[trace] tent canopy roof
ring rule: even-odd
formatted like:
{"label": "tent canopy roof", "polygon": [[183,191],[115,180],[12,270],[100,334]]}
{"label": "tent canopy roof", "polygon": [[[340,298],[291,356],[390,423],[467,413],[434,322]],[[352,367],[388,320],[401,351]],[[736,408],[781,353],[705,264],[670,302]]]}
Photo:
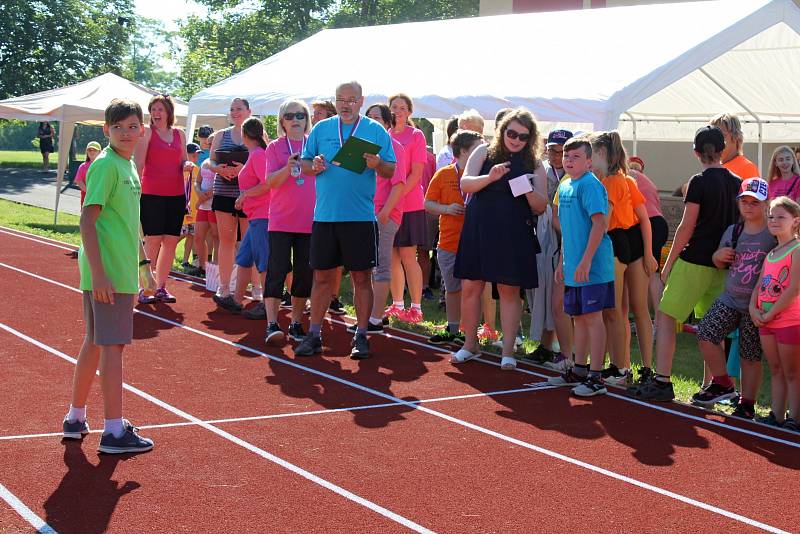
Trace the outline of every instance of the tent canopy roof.
{"label": "tent canopy roof", "polygon": [[399,90],[413,96],[416,116],[442,119],[471,107],[490,118],[502,107],[525,105],[543,122],[591,124],[595,128],[615,127],[621,114],[628,112],[638,120],[704,120],[716,112],[735,112],[749,119],[748,109],[764,120],[800,120],[800,101],[788,80],[800,78],[800,7],[792,0],[719,0],[706,2],[672,3],[572,11],[507,15],[323,31],[195,95],[190,101],[190,115],[225,114],[233,97],[247,98],[256,114],[275,114],[282,100],[292,97],[306,99],[331,98],[337,84],[354,78],[364,86],[366,104],[383,100]]}
{"label": "tent canopy roof", "polygon": [[[146,115],[148,102],[157,92],[111,73],[106,74],[72,85],[56,89],[8,99],[0,101],[0,117],[32,121],[93,122],[103,122],[105,109],[113,98],[126,98],[138,102]],[[187,117],[188,107],[186,103],[174,98],[176,105],[175,116],[183,118]]]}

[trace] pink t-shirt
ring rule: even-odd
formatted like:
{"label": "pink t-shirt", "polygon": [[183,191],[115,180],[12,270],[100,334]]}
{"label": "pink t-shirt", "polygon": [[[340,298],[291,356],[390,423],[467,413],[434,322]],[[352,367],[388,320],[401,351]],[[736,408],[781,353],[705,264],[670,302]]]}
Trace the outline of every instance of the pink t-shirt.
{"label": "pink t-shirt", "polygon": [[86,178],[87,172],[92,161],[84,161],[79,167],[76,173],[76,176],[74,181],[77,185],[81,183],[85,185],[86,183]]}
{"label": "pink t-shirt", "polygon": [[165,142],[154,129],[151,129],[151,135],[147,150],[141,178],[142,194],[162,196],[175,196],[184,195],[183,158],[183,149],[180,133],[175,129],[171,129],[173,137],[170,143]]}
{"label": "pink t-shirt", "polygon": [[[414,163],[423,163],[423,168],[427,161],[427,154],[426,143],[424,135],[419,129],[407,126],[402,133],[390,132],[393,139],[403,145],[405,152],[406,164],[409,174]],[[404,196],[403,209],[404,213],[409,212],[424,210],[424,195],[422,179]]]}
{"label": "pink t-shirt", "polygon": [[[393,139],[392,142],[396,158],[396,165],[394,174],[391,179],[382,178],[376,174],[376,190],[374,200],[376,216],[385,205],[393,186],[400,183],[405,184],[407,179],[408,171],[406,163],[405,151],[402,145]],[[399,225],[402,221],[403,207],[403,198],[401,197],[396,204],[390,213],[390,219]]]}
{"label": "pink t-shirt", "polygon": [[800,176],[796,175],[787,180],[780,178],[773,179],[769,184],[769,192],[768,196],[770,200],[782,196],[787,196],[796,201],[800,198]]}
{"label": "pink t-shirt", "polygon": [[[238,176],[239,189],[243,192],[265,182],[266,180],[266,150],[260,147],[252,149],[249,153],[248,160],[242,168]],[[248,220],[261,219],[268,219],[270,211],[270,203],[271,191],[268,190],[266,193],[256,196],[245,197],[242,208],[247,216]]]}
{"label": "pink t-shirt", "polygon": [[437,169],[436,156],[430,152],[426,151],[426,162],[422,175],[421,180],[423,188],[423,192],[426,193],[431,180]]}
{"label": "pink t-shirt", "polygon": [[[290,175],[279,188],[271,190],[271,197],[269,217],[269,231],[310,234],[312,227],[315,202],[315,177],[310,175],[302,174],[297,178]],[[268,175],[283,168],[287,163],[289,156],[294,153],[302,152],[304,141],[291,141],[291,152],[285,135],[271,142],[266,149],[266,174]]]}
{"label": "pink t-shirt", "polygon": [[630,174],[635,180],[639,190],[645,198],[645,205],[648,217],[663,216],[661,208],[659,192],[655,185],[646,175],[641,172],[633,170],[630,170]]}

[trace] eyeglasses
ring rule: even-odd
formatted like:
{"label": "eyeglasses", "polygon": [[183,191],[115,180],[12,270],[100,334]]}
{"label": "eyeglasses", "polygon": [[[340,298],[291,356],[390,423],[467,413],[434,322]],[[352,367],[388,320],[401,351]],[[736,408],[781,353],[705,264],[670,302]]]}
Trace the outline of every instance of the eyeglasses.
{"label": "eyeglasses", "polygon": [[516,131],[511,129],[507,129],[505,133],[510,139],[514,140],[518,139],[522,142],[527,142],[531,138],[530,134],[524,133],[520,133]]}
{"label": "eyeglasses", "polygon": [[563,149],[559,150],[554,148],[547,148],[546,151],[549,154],[556,155],[563,154]]}
{"label": "eyeglasses", "polygon": [[307,118],[307,114],[304,112],[288,112],[283,114],[283,119],[288,121],[296,119],[299,120],[303,120]]}
{"label": "eyeglasses", "polygon": [[336,98],[336,103],[344,105],[354,106],[358,104],[360,100],[352,99],[348,99],[348,100]]}

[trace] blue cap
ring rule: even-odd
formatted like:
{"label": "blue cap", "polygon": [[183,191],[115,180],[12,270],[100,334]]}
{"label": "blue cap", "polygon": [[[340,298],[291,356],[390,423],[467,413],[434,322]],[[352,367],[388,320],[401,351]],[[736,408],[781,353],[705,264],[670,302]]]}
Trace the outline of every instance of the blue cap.
{"label": "blue cap", "polygon": [[573,132],[566,130],[554,130],[549,133],[546,144],[547,146],[554,145],[564,145],[566,141],[573,137]]}

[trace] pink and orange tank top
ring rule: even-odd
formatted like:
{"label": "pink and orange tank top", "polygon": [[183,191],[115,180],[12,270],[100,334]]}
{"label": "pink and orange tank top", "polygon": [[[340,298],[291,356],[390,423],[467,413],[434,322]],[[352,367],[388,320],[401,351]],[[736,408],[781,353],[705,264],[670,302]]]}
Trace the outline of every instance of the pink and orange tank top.
{"label": "pink and orange tank top", "polygon": [[[764,260],[762,276],[759,288],[758,303],[758,308],[764,312],[768,312],[789,286],[792,260],[792,253],[800,247],[800,243],[796,243],[777,258],[772,258],[770,253]],[[800,298],[797,298],[775,318],[766,325],[771,328],[781,328],[793,326],[800,326]]]}

